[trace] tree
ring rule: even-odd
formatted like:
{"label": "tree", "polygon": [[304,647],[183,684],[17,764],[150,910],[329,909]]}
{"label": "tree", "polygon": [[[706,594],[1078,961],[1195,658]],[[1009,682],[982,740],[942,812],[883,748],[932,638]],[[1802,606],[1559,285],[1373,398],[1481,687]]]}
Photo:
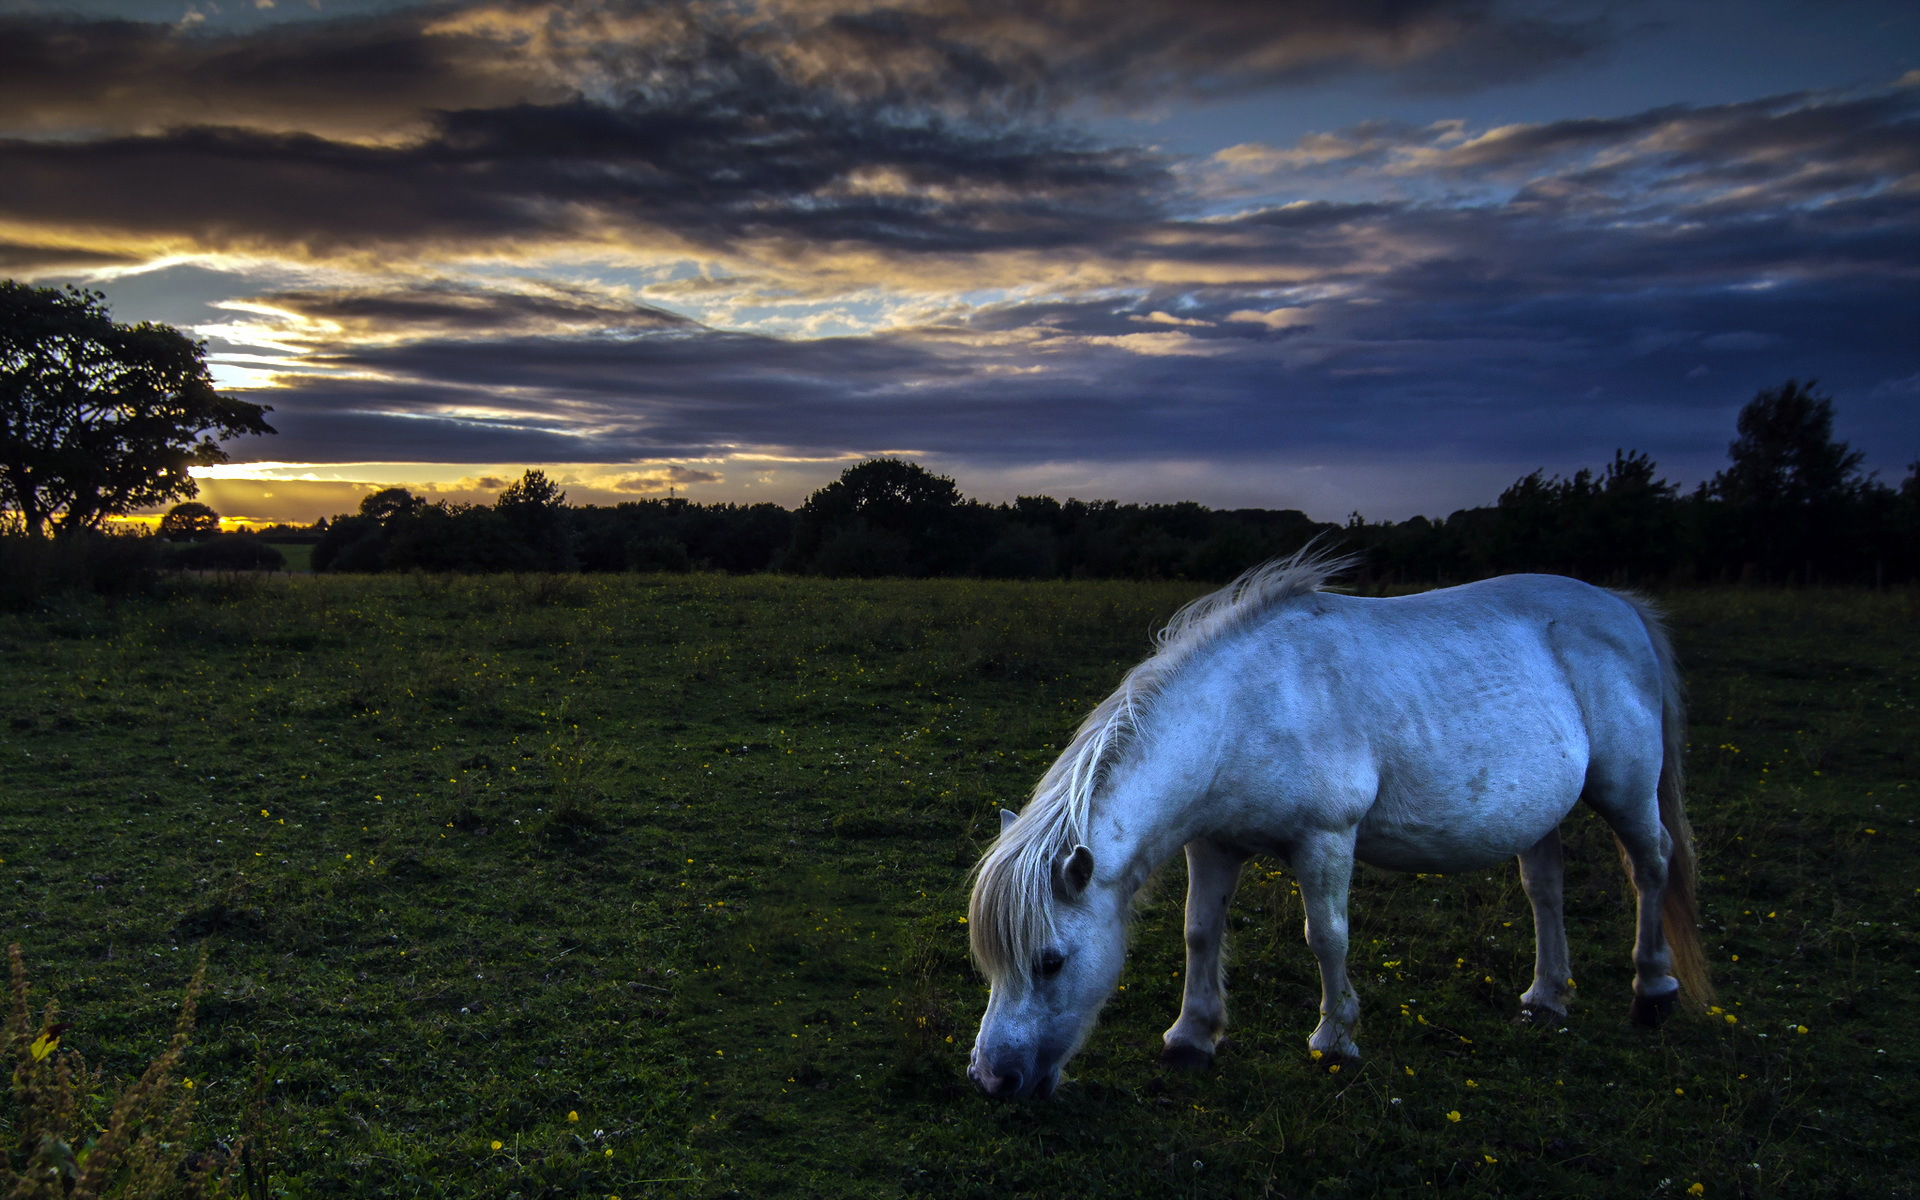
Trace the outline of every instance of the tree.
{"label": "tree", "polygon": [[275,432],[263,419],[269,408],[223,397],[214,390],[204,362],[204,346],[165,325],[113,323],[100,292],[35,287],[0,280],[0,499],[33,535],[98,528],[106,518],[197,494],[190,468],[228,460],[216,439]]}
{"label": "tree", "polygon": [[840,575],[938,574],[957,571],[971,556],[957,517],[965,508],[954,481],[911,462],[882,457],[865,461],[845,470],[836,481],[811,494],[798,512],[788,558],[793,567]]}
{"label": "tree", "polygon": [[195,541],[218,533],[220,529],[220,515],[208,505],[195,501],[188,501],[174,506],[160,520],[157,530],[158,535],[171,541]]}
{"label": "tree", "polygon": [[1815,393],[1816,381],[1789,380],[1778,388],[1763,389],[1738,413],[1736,438],[1729,446],[1730,466],[1714,477],[1713,488],[1724,499],[1770,512],[1793,508],[1833,506],[1850,498],[1862,482],[1858,469],[1864,454],[1832,440],[1833,400]]}
{"label": "tree", "polygon": [[527,469],[519,480],[505,488],[497,498],[493,508],[532,554],[536,569],[547,571],[571,571],[577,566],[572,544],[572,529],[566,506],[566,494],[539,469]]}
{"label": "tree", "polygon": [[392,526],[396,521],[415,515],[425,507],[426,502],[403,487],[391,487],[374,492],[362,499],[358,515],[371,519],[384,527]]}
{"label": "tree", "polygon": [[1816,382],[1791,380],[1776,388],[1760,390],[1737,417],[1737,437],[1729,446],[1730,465],[1713,477],[1709,493],[1727,505],[1726,518],[1749,563],[1758,567],[1764,578],[1781,578],[1802,569],[1810,578],[1817,563],[1831,567],[1843,548],[1833,543],[1832,534],[1845,527],[1850,510],[1858,505],[1867,483],[1859,469],[1864,455],[1832,439],[1833,401],[1815,392]]}

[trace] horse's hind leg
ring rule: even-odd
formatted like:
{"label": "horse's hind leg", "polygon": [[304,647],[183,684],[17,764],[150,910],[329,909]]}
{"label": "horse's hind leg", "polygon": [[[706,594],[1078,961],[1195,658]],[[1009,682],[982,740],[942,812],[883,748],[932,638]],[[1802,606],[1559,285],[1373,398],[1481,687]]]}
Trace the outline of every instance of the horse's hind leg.
{"label": "horse's hind leg", "polygon": [[1518,857],[1522,883],[1532,907],[1536,932],[1536,963],[1532,985],[1522,996],[1521,1022],[1564,1017],[1572,998],[1569,956],[1563,913],[1564,860],[1560,834],[1556,828]]}
{"label": "horse's hind leg", "polygon": [[1174,1025],[1164,1033],[1163,1064],[1197,1070],[1210,1064],[1227,1023],[1222,966],[1226,915],[1246,854],[1205,841],[1193,841],[1186,846],[1189,880],[1185,920],[1186,972],[1182,1009]]}
{"label": "horse's hind leg", "polygon": [[1294,846],[1290,862],[1297,876],[1306,913],[1305,932],[1308,943],[1318,962],[1322,982],[1321,1021],[1309,1039],[1309,1049],[1349,1060],[1360,1054],[1352,1035],[1359,1029],[1360,1004],[1347,975],[1348,928],[1347,903],[1353,864],[1353,832],[1340,833],[1316,833],[1303,838]]}
{"label": "horse's hind leg", "polygon": [[1658,1026],[1672,1011],[1681,985],[1671,973],[1671,954],[1663,927],[1663,907],[1673,843],[1658,814],[1651,788],[1642,803],[1616,808],[1599,799],[1594,806],[1608,822],[1619,841],[1636,891],[1637,911],[1634,993],[1631,1015],[1635,1024]]}

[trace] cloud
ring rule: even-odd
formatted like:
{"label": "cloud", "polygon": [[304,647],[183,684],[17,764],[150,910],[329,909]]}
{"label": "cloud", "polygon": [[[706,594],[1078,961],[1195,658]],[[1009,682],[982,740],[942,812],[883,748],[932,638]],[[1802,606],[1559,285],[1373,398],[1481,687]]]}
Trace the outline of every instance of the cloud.
{"label": "cloud", "polygon": [[1738,330],[1712,335],[1703,339],[1700,344],[1708,349],[1728,351],[1749,351],[1766,349],[1783,340],[1779,334],[1758,332],[1746,330]]}
{"label": "cloud", "polygon": [[1229,313],[1225,319],[1230,322],[1258,324],[1277,331],[1306,324],[1312,320],[1310,308],[1297,306],[1272,309],[1268,311],[1240,310]]}
{"label": "cloud", "polygon": [[687,328],[693,324],[687,318],[619,294],[567,282],[521,281],[484,286],[470,280],[430,279],[311,290],[283,289],[253,298],[222,301],[214,306],[236,314],[233,322],[198,326],[196,332],[237,342],[288,348],[319,345],[370,344],[440,337],[462,338],[654,331]]}
{"label": "cloud", "polygon": [[888,98],[967,95],[1002,103],[1046,104],[1095,96],[1120,104],[1163,101],[1169,94],[1210,97],[1356,74],[1385,74],[1412,91],[1466,91],[1537,76],[1591,56],[1610,44],[1616,33],[1604,17],[1554,18],[1535,6],[1455,0],[1299,0],[1286,4],[1215,0],[922,0],[880,7],[793,2],[762,7],[775,14],[791,70],[834,78],[865,93]]}
{"label": "cloud", "polygon": [[440,24],[433,6],[340,19],[306,21],[236,34],[211,34],[167,23],[33,14],[0,15],[0,128],[15,135],[152,133],[178,126],[211,125],[377,140],[404,136],[433,111],[563,99],[575,91],[573,84],[510,43]]}
{"label": "cloud", "polygon": [[[1732,406],[1788,374],[1821,376],[1877,446],[1902,436],[1891,382],[1912,376],[1911,328],[1920,327],[1920,91],[1898,87],[1497,126],[1371,122],[1187,160],[1077,132],[1071,115],[1349,76],[1432,90],[1548,70],[1605,48],[1610,29],[1492,0],[1312,0],[1297,4],[972,0],[772,0],[732,6],[632,0],[502,0],[232,31],[0,17],[0,259],[41,274],[171,258],[246,274],[200,332],[244,382],[273,382],[278,454],[323,461],[591,464],[643,495],[670,482],[744,488],[749,457],[829,462],[901,448],[1011,474],[1030,464],[1352,459],[1602,457],[1623,442],[1717,460]],[[1715,374],[1683,382],[1705,356]]]}
{"label": "cloud", "polygon": [[0,239],[0,271],[10,275],[33,277],[59,272],[70,272],[139,262],[138,256],[124,252],[59,245],[49,245],[13,242]]}
{"label": "cloud", "polygon": [[183,125],[217,125],[387,143],[417,132],[436,112],[558,103],[574,95],[621,108],[698,88],[747,95],[794,88],[846,105],[906,107],[968,117],[1055,110],[1095,97],[1120,105],[1161,103],[1170,94],[1212,96],[1360,73],[1384,75],[1414,89],[1469,90],[1541,74],[1596,54],[1617,36],[1604,17],[1554,17],[1533,5],[1485,0],[1308,0],[1272,5],[1230,0],[911,0],[880,6],[865,0],[776,0],[716,6],[686,0],[483,0],[370,10],[327,19],[206,20],[207,13],[167,8],[157,20],[101,19],[14,12],[0,17],[0,126],[20,134],[151,133]]}
{"label": "cloud", "polygon": [[716,484],[726,481],[722,473],[679,466],[668,466],[620,477],[601,485],[617,492],[656,495],[668,493],[669,488],[694,484]]}
{"label": "cloud", "polygon": [[1204,166],[1199,187],[1226,195],[1247,188],[1255,175],[1270,189],[1336,180],[1347,190],[1367,182],[1382,189],[1441,184],[1486,189],[1477,199],[1502,199],[1568,214],[1673,205],[1711,207],[1724,215],[1868,192],[1920,170],[1920,96],[1906,88],[1859,92],[1794,93],[1714,106],[1669,105],[1622,116],[1511,124],[1475,132],[1456,119],[1418,126],[1380,120],[1307,136],[1286,147],[1246,143],[1217,152]]}
{"label": "cloud", "polygon": [[1876,399],[1893,397],[1920,396],[1920,372],[1903,378],[1887,379],[1875,385],[1869,394]]}
{"label": "cloud", "polygon": [[1130,320],[1143,323],[1202,328],[1211,327],[1215,322],[1194,318],[1182,318],[1157,310],[1144,315],[1129,315]]}
{"label": "cloud", "polygon": [[921,258],[1090,246],[1163,214],[1177,189],[1164,161],[1138,149],[1096,146],[1048,116],[1099,95],[1119,104],[1270,86],[1352,71],[1471,72],[1488,81],[1584,55],[1607,37],[1597,21],[1552,20],[1524,7],[1481,0],[1401,0],[1248,5],[1240,0],[912,0],[882,9],[858,0],[772,0],[727,7],[666,0],[511,0],[404,9],[219,32],[161,23],[12,14],[0,20],[0,170],[8,179],[0,223],[61,234],[80,250],[97,254],[210,252],[320,259],[494,253],[587,246],[632,257],[725,253],[805,268],[821,247],[864,246]]}
{"label": "cloud", "polygon": [[67,231],[99,230],[127,242],[321,258],[497,252],[528,242],[654,255],[737,253],[757,242],[856,243],[914,255],[1046,247],[1083,242],[1155,214],[1164,171],[1152,156],[1131,150],[1074,147],[1038,134],[896,118],[884,112],[819,106],[803,95],[688,96],[646,107],[610,108],[582,101],[439,114],[426,137],[398,146],[352,144],[314,136],[207,127],[85,141],[0,140],[0,171],[10,182],[0,200],[0,223]]}

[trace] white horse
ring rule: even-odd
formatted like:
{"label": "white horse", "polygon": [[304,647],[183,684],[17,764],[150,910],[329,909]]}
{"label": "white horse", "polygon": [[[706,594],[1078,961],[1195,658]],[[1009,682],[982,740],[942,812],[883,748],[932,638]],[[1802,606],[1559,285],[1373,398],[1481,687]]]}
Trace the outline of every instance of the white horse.
{"label": "white horse", "polygon": [[1259,568],[1183,609],[1158,637],[1158,649],[1091,713],[1018,816],[1003,811],[1001,834],[977,866],[969,913],[972,954],[992,986],[968,1073],[990,1096],[1050,1095],[1119,980],[1133,896],[1158,865],[1184,845],[1189,869],[1184,999],[1178,1019],[1164,1035],[1164,1061],[1189,1067],[1209,1064],[1226,1025],[1221,963],[1225,914],[1243,862],[1255,852],[1283,857],[1296,875],[1322,983],[1321,1019],[1308,1048],[1338,1057],[1355,1057],[1360,1004],[1346,972],[1348,887],[1355,860],[1404,871],[1456,873],[1516,855],[1537,928],[1533,984],[1521,997],[1523,1019],[1565,1015],[1572,988],[1563,919],[1560,821],[1584,799],[1615,832],[1638,895],[1633,1019],[1652,1026],[1668,1015],[1683,984],[1695,1000],[1711,998],[1692,897],[1693,858],[1681,790],[1684,715],[1673,655],[1659,618],[1644,601],[1562,577],[1520,574],[1398,599],[1353,598],[1319,590],[1345,562],[1304,553]]}

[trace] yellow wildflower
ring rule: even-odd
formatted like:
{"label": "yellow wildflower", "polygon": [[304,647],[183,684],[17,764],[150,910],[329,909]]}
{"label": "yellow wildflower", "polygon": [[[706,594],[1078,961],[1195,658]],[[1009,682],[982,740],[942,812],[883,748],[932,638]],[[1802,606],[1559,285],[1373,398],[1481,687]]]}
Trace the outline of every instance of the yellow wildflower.
{"label": "yellow wildflower", "polygon": [[1462,1115],[1458,1110],[1448,1111],[1446,1115],[1447,1121],[1456,1123],[1462,1120]]}

